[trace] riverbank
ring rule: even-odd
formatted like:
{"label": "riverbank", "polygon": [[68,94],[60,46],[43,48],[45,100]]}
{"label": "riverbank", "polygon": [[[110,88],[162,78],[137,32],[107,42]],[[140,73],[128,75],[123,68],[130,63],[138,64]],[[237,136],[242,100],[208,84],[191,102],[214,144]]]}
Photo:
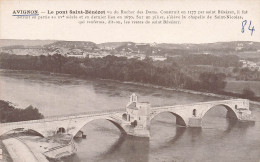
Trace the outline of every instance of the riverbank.
{"label": "riverbank", "polygon": [[69,156],[75,153],[77,149],[76,148],[75,144],[71,140],[71,136],[65,135],[59,135],[47,138],[43,138],[38,136],[35,136],[27,135],[23,133],[19,133],[17,134],[13,134],[5,136],[1,141],[0,144],[2,143],[1,147],[5,149],[3,153],[5,157],[9,157],[9,159],[7,159],[3,162],[19,162],[23,161],[30,162],[49,162],[50,159],[54,160],[54,161],[61,158]]}
{"label": "riverbank", "polygon": [[1,156],[0,161],[3,162],[11,162],[12,161],[11,157],[6,148],[3,142],[2,141],[1,137],[0,139],[0,148],[2,152],[1,151]]}
{"label": "riverbank", "polygon": [[14,162],[20,162],[24,161],[29,162],[48,162],[48,160],[47,159],[42,157],[37,154],[33,153],[33,149],[32,151],[27,145],[17,138],[11,138],[3,140],[3,142],[5,146],[13,161]]}
{"label": "riverbank", "polygon": [[[60,159],[61,157],[65,157],[73,154],[74,152],[70,149],[75,146],[73,144],[73,142],[70,142],[72,138],[66,139],[68,141],[64,142],[66,135],[57,136],[57,137],[52,136],[54,137],[45,138],[34,136],[35,137],[29,136],[23,136],[19,138],[31,149],[35,156],[40,159],[39,161],[45,162],[45,160],[50,159]],[[71,136],[66,136],[69,137]],[[57,141],[60,140],[59,142]]]}
{"label": "riverbank", "polygon": [[[217,94],[206,92],[195,91],[191,90],[176,88],[169,88],[161,86],[154,85],[150,84],[141,83],[131,82],[127,82],[115,81],[117,82],[127,84],[142,86],[151,88],[155,88],[160,89],[172,91],[181,92],[192,94],[198,95],[202,95],[206,96],[215,97],[227,100],[230,99],[239,99],[238,97],[223,95]],[[260,102],[254,101],[249,100],[251,104],[257,105],[260,106]],[[106,79],[101,79],[99,80],[105,80],[114,81],[116,80]]]}
{"label": "riverbank", "polygon": [[46,71],[42,71],[30,70],[16,70],[4,69],[0,69],[0,72],[15,73],[22,73],[20,72],[27,74],[33,74],[31,73],[38,74],[52,75],[59,76],[71,76],[71,74],[58,73],[54,73]]}

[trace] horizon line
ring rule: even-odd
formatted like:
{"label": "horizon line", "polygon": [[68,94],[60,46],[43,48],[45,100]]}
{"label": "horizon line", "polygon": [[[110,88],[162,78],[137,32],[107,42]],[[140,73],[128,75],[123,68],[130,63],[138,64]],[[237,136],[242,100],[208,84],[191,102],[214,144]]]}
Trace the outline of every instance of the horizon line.
{"label": "horizon line", "polygon": [[61,40],[57,39],[59,40],[53,39],[4,39],[0,38],[0,40],[10,40],[27,41],[63,41],[80,42],[91,42],[96,44],[113,43],[125,43],[129,42],[134,43],[143,43],[150,44],[154,43],[159,44],[208,44],[219,43],[236,42],[253,42],[260,43],[260,41],[247,41],[249,40],[243,41],[239,40],[235,41],[236,40],[232,41],[217,41],[211,42],[195,43],[190,43],[192,42],[186,43],[182,43],[166,42],[143,42],[127,41],[114,41],[108,42],[110,41],[104,42],[100,42],[98,43],[93,41],[87,40]]}

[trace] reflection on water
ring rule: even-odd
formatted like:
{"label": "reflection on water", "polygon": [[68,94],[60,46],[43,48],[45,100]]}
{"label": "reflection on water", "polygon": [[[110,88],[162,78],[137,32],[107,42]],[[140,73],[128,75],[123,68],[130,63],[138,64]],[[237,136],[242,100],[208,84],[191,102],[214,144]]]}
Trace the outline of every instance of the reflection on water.
{"label": "reflection on water", "polygon": [[170,138],[172,139],[167,142],[168,143],[172,144],[176,141],[183,135],[187,128],[185,127],[176,127],[175,131],[176,129],[175,136],[172,138]]}
{"label": "reflection on water", "polygon": [[149,139],[145,138],[140,138],[129,136],[124,136],[123,138],[119,138],[119,139],[116,144],[109,148],[109,150],[100,156],[101,161],[115,161],[119,158],[117,157],[121,157],[122,161],[137,161],[148,162],[149,160]]}
{"label": "reflection on water", "polygon": [[[139,138],[125,135],[121,135],[115,143],[111,146],[103,153],[99,155],[96,159],[88,160],[90,159],[84,159],[87,161],[129,161],[127,162],[133,161],[137,161],[148,162],[149,160],[149,139],[145,138]],[[65,162],[78,162],[82,160],[76,153],[75,155],[62,159]]]}
{"label": "reflection on water", "polygon": [[125,135],[120,133],[115,126],[104,122],[108,121],[97,121],[97,123],[92,123],[87,125],[84,129],[87,135],[87,139],[75,139],[75,141],[78,145],[78,151],[75,155],[62,159],[63,161],[68,162],[78,162],[83,160],[88,161],[140,161],[145,162],[149,161],[149,138],[141,138],[130,136]]}
{"label": "reflection on water", "polygon": [[200,136],[202,132],[202,128],[190,128],[187,130],[187,134],[191,137],[191,143],[193,144],[197,142],[197,140],[202,136]]}
{"label": "reflection on water", "polygon": [[[91,161],[125,161],[129,162],[133,161],[150,162],[166,161],[197,162],[203,161],[210,162],[228,161],[231,162],[258,162],[260,158],[260,109],[258,105],[251,109],[256,117],[256,123],[247,123],[226,119],[226,109],[223,107],[216,107],[207,112],[206,116],[202,120],[202,128],[188,128],[176,126],[176,119],[174,115],[168,113],[163,113],[155,117],[151,122],[151,139],[129,137],[121,135],[120,131],[110,122],[102,120],[88,124],[82,129],[87,136],[87,139],[79,139],[75,140],[78,149],[77,154],[67,158],[61,159],[61,161],[68,162]],[[54,76],[30,74],[23,75],[19,74],[4,74],[0,72],[0,99],[8,100],[22,107],[32,105],[38,108],[45,115],[56,115],[101,110],[106,110],[124,108],[128,100],[129,95],[134,92],[140,96],[140,101],[149,101],[152,106],[163,105],[185,104],[195,102],[217,100],[216,98],[151,88],[144,87],[104,80],[83,80],[61,76]]]}

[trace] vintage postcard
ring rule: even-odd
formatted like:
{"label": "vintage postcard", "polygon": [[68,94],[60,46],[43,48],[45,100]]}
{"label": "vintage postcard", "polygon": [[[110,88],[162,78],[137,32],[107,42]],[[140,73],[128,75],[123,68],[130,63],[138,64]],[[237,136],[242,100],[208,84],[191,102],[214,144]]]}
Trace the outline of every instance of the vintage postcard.
{"label": "vintage postcard", "polygon": [[260,158],[260,12],[260,0],[141,0],[4,0],[0,0],[0,161],[9,162],[118,162],[259,162]]}

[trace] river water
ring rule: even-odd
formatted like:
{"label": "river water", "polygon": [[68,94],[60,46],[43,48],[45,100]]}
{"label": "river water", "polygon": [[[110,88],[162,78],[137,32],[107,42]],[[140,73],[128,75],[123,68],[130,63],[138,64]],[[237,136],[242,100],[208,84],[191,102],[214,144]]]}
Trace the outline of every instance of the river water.
{"label": "river water", "polygon": [[[78,150],[75,155],[59,160],[64,162],[107,161],[119,161],[125,162],[138,161],[143,162],[172,161],[199,162],[203,161],[214,162],[226,161],[231,162],[259,162],[260,158],[260,106],[250,105],[256,119],[256,123],[246,123],[234,121],[225,118],[226,110],[224,107],[215,107],[210,110],[203,119],[203,126],[201,129],[197,128],[187,128],[175,126],[175,116],[167,113],[163,113],[154,118],[151,123],[151,139],[123,136],[117,128],[109,122],[104,120],[97,120],[88,124],[82,129],[87,135],[87,139],[79,139],[75,140]],[[59,75],[51,75],[31,73],[12,72],[0,71],[0,99],[9,101],[22,108],[26,107],[30,105],[37,107],[44,116],[59,115],[85,112],[109,110],[124,108],[128,101],[129,96],[134,92],[138,95],[140,101],[146,101],[150,102],[152,106],[157,106],[183,104],[206,101],[220,100],[217,98],[206,96],[140,86],[105,80],[85,80]]]}

